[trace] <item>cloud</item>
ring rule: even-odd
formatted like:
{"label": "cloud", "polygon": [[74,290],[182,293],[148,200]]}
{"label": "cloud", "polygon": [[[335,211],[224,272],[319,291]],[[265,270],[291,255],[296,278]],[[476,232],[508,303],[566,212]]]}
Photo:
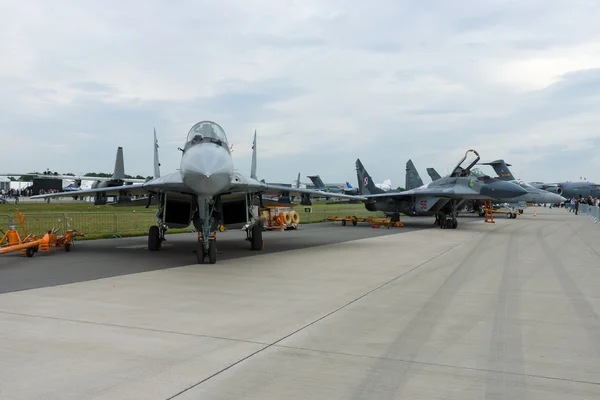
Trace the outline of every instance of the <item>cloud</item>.
{"label": "cloud", "polygon": [[593,2],[551,3],[535,0],[524,3],[430,0],[416,3],[387,0],[371,3],[354,0],[308,0],[300,2],[255,1],[152,1],[140,4],[111,1],[96,4],[64,0],[53,2],[2,3],[0,13],[9,16],[0,27],[2,62],[0,66],[0,132],[3,148],[27,148],[26,162],[19,152],[3,152],[4,164],[65,172],[111,171],[117,146],[124,146],[126,173],[147,175],[152,173],[152,131],[156,126],[163,172],[179,168],[179,150],[191,125],[206,118],[221,123],[234,147],[234,159],[238,170],[249,173],[252,132],[258,131],[259,175],[268,181],[291,182],[298,175],[320,174],[325,181],[355,182],[354,162],[359,156],[377,182],[390,178],[393,184],[403,185],[405,162],[411,157],[427,183],[426,166],[448,172],[469,148],[477,148],[485,160],[505,158],[520,178],[540,180],[575,179],[587,172],[587,179],[600,180],[597,156],[599,148],[600,28],[596,19],[600,7]]}

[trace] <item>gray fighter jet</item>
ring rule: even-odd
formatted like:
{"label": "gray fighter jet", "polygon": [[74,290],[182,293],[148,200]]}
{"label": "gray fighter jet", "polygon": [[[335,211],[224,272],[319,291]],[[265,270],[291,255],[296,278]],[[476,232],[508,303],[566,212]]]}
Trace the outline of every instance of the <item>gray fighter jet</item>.
{"label": "gray fighter jet", "polygon": [[[536,188],[529,184],[521,180],[515,179],[507,164],[502,160],[496,160],[491,162],[479,163],[479,165],[489,165],[493,167],[498,177],[493,179],[505,181],[518,185],[525,189],[528,193],[513,198],[508,201],[503,201],[503,199],[495,198],[493,202],[500,202],[504,203],[510,208],[510,212],[506,216],[513,219],[517,217],[517,207],[521,213],[523,208],[528,203],[545,203],[552,204],[564,202],[566,199],[560,195]],[[480,170],[474,167],[471,171],[472,176],[484,177],[486,175]],[[484,214],[480,204],[472,204],[472,210],[479,210],[480,217]],[[428,173],[433,180],[437,173],[434,168],[428,168]]]}
{"label": "gray fighter jet", "polygon": [[[555,204],[564,202],[567,199],[559,194],[538,188],[521,180],[515,178],[509,168],[510,164],[506,164],[502,159],[489,162],[481,163],[481,165],[491,165],[500,179],[520,186],[528,192],[521,196],[511,199],[507,204],[510,208],[519,207],[524,207],[528,203]],[[516,218],[517,213],[511,213],[510,218]]]}
{"label": "gray fighter jet", "polygon": [[[221,126],[211,121],[203,121],[196,123],[189,131],[181,156],[180,170],[161,177],[159,176],[158,159],[155,152],[155,178],[146,182],[115,187],[81,190],[77,194],[113,193],[148,194],[157,197],[159,209],[157,213],[158,223],[150,227],[148,237],[148,250],[153,251],[159,250],[164,239],[165,231],[169,228],[186,228],[192,221],[199,234],[196,252],[198,263],[204,263],[206,259],[212,264],[216,263],[217,251],[214,233],[220,225],[245,228],[250,246],[252,250],[261,250],[263,246],[261,221],[258,211],[262,193],[271,192],[286,193],[291,192],[322,197],[326,195],[331,197],[352,198],[357,197],[334,193],[326,193],[321,191],[273,185],[258,180],[256,173],[256,132],[254,138],[251,174],[249,178],[234,170],[230,147],[225,132]],[[33,198],[73,196],[72,192],[59,192],[61,193],[33,196]]]}
{"label": "gray fighter jet", "polygon": [[[600,196],[600,186],[599,184],[587,181],[582,181],[578,182],[563,182],[555,183],[529,182],[529,185],[534,188],[539,189],[556,194],[564,198],[593,197]],[[503,159],[484,164],[492,165],[501,179],[509,181],[516,180],[508,168],[511,164],[506,164]],[[538,203],[542,203],[540,200]],[[557,203],[561,201],[556,201]]]}
{"label": "gray fighter jet", "polygon": [[[441,228],[456,229],[458,225],[456,217],[457,211],[465,201],[478,199],[483,200],[500,198],[509,199],[525,194],[526,190],[517,185],[499,180],[495,180],[488,177],[470,177],[470,170],[480,159],[479,154],[474,150],[468,150],[463,159],[459,162],[450,175],[435,181],[410,190],[402,191],[384,191],[375,187],[370,176],[358,158],[356,162],[357,176],[361,196],[368,198],[365,202],[365,208],[370,211],[382,211],[394,221],[398,221],[401,213],[411,216],[435,216]],[[476,155],[476,159],[465,168],[461,166],[471,152]]]}

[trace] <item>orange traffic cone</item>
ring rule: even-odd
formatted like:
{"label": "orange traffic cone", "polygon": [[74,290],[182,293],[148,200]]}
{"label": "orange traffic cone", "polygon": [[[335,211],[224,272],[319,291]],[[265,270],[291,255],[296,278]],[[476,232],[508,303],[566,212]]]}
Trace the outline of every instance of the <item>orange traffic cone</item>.
{"label": "orange traffic cone", "polygon": [[533,216],[536,217],[536,214],[537,216],[535,209],[534,212]]}

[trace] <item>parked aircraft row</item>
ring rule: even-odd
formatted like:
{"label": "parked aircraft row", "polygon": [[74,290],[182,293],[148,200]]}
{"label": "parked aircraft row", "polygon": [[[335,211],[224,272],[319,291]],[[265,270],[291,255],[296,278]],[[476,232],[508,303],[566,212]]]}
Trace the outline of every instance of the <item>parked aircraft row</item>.
{"label": "parked aircraft row", "polygon": [[[180,169],[161,177],[158,159],[158,145],[155,137],[154,177],[150,181],[111,187],[99,187],[79,191],[78,195],[101,195],[144,194],[157,198],[158,211],[157,215],[158,223],[150,227],[148,237],[148,249],[152,251],[160,250],[167,228],[184,228],[192,222],[198,232],[197,261],[215,263],[217,258],[215,233],[219,224],[227,227],[244,226],[252,250],[263,249],[262,222],[259,216],[258,207],[263,201],[262,195],[286,195],[303,196],[303,202],[310,202],[310,196],[335,197],[363,202],[367,210],[373,211],[380,210],[398,219],[401,212],[410,215],[435,215],[443,228],[456,228],[458,224],[456,217],[456,209],[462,202],[478,199],[511,199],[527,193],[525,189],[513,183],[487,177],[469,176],[471,169],[479,159],[478,153],[471,149],[454,169],[450,175],[425,185],[406,191],[385,191],[377,187],[358,159],[356,163],[360,195],[327,192],[317,189],[294,188],[266,183],[257,177],[257,159],[256,132],[254,136],[251,172],[249,177],[235,171],[227,137],[222,127],[213,121],[201,121],[192,126],[187,135],[180,162]],[[73,196],[72,192],[64,192],[34,196],[38,198]],[[475,153],[477,159],[466,167],[461,166],[470,152]]]}

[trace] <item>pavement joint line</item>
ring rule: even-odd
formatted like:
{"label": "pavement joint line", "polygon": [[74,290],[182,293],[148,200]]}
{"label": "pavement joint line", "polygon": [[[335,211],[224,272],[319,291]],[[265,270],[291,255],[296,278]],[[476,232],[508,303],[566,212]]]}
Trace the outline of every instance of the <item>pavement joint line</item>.
{"label": "pavement joint line", "polygon": [[600,258],[600,254],[583,238],[573,227],[570,223],[567,223],[567,224],[572,231],[591,249],[597,256],[598,257]]}
{"label": "pavement joint line", "polygon": [[521,376],[543,379],[562,381],[574,383],[586,384],[600,386],[600,382],[586,381],[544,375],[534,374],[520,373],[482,368],[469,367],[457,365],[436,363],[431,362],[397,359],[392,358],[358,354],[332,351],[307,348],[293,346],[281,345],[276,344],[274,347],[326,354],[372,359],[389,361],[395,363],[405,363],[456,369],[481,372],[488,372],[508,375]]}
{"label": "pavement joint line", "polygon": [[135,330],[178,335],[202,338],[214,339],[260,345],[268,345],[269,343],[248,340],[231,338],[226,337],[182,332],[165,330],[153,328],[148,328],[116,324],[83,320],[65,318],[22,313],[0,310],[0,314],[20,316],[45,319],[68,322],[87,324],[101,326],[111,327]]}
{"label": "pavement joint line", "polygon": [[412,272],[438,258],[459,248],[468,243],[475,238],[484,234],[488,234],[489,230],[484,232],[478,232],[446,250],[441,252],[406,271],[368,291],[320,317],[291,332],[262,348],[255,351],[223,368],[194,384],[165,399],[171,400],[200,385],[241,363],[266,350],[275,346],[282,341],[294,335],[315,324],[336,313],[361,300],[371,294],[389,285]]}

